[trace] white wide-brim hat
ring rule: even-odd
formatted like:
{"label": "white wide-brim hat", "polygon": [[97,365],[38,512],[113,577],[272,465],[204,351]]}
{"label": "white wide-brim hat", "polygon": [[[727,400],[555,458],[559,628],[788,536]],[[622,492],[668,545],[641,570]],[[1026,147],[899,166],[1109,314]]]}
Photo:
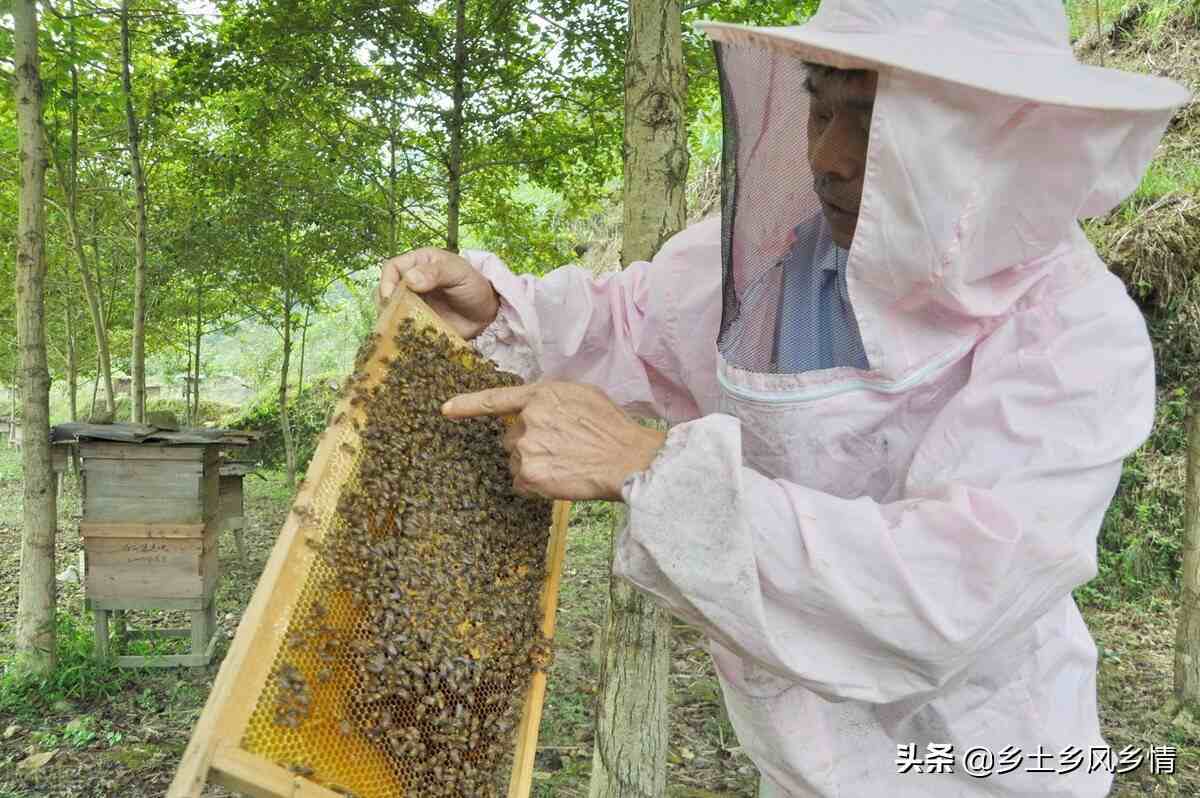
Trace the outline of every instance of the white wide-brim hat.
{"label": "white wide-brim hat", "polygon": [[1161,111],[1186,104],[1191,96],[1185,87],[1168,79],[1082,64],[1075,59],[1070,43],[1063,0],[824,0],[815,16],[806,24],[788,27],[758,27],[712,22],[697,24],[714,41],[732,45],[742,44],[793,53],[800,59],[842,69],[898,69],[1002,95],[1050,105],[1113,111]]}

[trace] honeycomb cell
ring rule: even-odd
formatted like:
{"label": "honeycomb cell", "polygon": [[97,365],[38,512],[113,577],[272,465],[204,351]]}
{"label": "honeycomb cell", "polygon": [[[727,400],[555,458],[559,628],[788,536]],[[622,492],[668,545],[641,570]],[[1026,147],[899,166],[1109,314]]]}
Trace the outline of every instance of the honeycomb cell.
{"label": "honeycomb cell", "polygon": [[[522,702],[534,672],[549,663],[550,643],[541,633],[539,603],[552,503],[515,495],[501,442],[505,424],[495,419],[448,420],[439,413],[442,402],[456,394],[520,382],[454,347],[443,335],[405,322],[399,328],[385,377],[373,388],[352,377],[348,387],[363,419],[330,427],[338,437],[329,476],[316,486],[310,506],[294,508],[304,519],[313,563],[289,621],[270,676],[249,721],[241,747],[339,792],[361,798],[498,796],[506,794]],[[359,352],[356,373],[368,359],[372,340]]]}

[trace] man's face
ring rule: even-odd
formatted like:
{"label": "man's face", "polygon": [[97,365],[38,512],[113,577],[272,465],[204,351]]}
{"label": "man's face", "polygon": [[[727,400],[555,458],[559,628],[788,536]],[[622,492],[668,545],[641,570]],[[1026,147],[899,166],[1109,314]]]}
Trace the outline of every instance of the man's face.
{"label": "man's face", "polygon": [[862,193],[870,127],[878,75],[874,72],[828,72],[813,69],[806,85],[811,97],[808,125],[808,157],[814,177],[814,187],[819,197],[835,243],[846,250],[850,247],[856,228]]}

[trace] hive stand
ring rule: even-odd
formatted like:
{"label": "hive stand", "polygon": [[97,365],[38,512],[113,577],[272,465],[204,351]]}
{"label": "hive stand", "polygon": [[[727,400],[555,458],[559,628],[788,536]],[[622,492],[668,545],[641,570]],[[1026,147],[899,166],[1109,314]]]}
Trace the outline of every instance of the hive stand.
{"label": "hive stand", "polygon": [[215,445],[167,445],[84,440],[79,443],[86,486],[80,532],[85,548],[85,597],[95,616],[96,654],[107,657],[109,614],[130,609],[186,610],[191,615],[191,628],[130,630],[124,636],[133,639],[190,637],[192,650],[186,654],[151,657],[126,655],[117,657],[116,665],[128,667],[202,667],[210,662],[216,642],[214,593],[220,569],[217,556],[218,456]]}
{"label": "hive stand", "polygon": [[[207,784],[214,783],[255,798],[338,798],[339,794],[244,748],[249,720],[266,689],[272,666],[316,559],[306,537],[316,534],[315,525],[295,509],[312,507],[322,495],[338,489],[335,465],[342,442],[356,439],[353,425],[365,412],[346,395],[338,402],[333,422],[324,433],[252,597],[248,605],[167,794],[167,798],[200,798]],[[376,385],[387,371],[387,360],[396,352],[392,337],[402,319],[411,318],[420,327],[429,326],[442,331],[459,346],[468,346],[416,296],[399,287],[377,321],[378,345],[362,368],[364,389]],[[536,671],[524,699],[520,723],[513,731],[515,746],[507,798],[528,798],[531,792],[536,746],[546,686],[546,673]],[[547,573],[540,598],[543,635],[553,639],[570,504],[555,501],[546,555]]]}

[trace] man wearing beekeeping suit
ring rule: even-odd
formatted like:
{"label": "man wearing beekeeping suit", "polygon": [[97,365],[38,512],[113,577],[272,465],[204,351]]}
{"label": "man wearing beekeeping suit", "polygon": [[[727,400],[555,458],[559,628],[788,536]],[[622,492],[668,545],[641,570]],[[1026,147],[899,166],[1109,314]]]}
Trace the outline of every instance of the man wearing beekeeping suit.
{"label": "man wearing beekeeping suit", "polygon": [[[705,24],[718,49],[726,120],[722,219],[698,223],[669,241],[653,260],[601,278],[567,267],[540,278],[513,275],[493,254],[419,251],[385,265],[381,297],[402,279],[499,364],[539,383],[455,398],[444,409],[451,416],[520,412],[506,440],[518,489],[557,498],[624,500],[630,517],[617,542],[614,570],[707,634],[732,721],[770,796],[1102,796],[1112,783],[1097,719],[1094,646],[1070,593],[1096,574],[1096,535],[1126,458],[1147,436],[1153,420],[1154,376],[1150,341],[1137,308],[1097,257],[1076,220],[1108,212],[1135,188],[1184,90],[1169,81],[1080,65],[1072,58],[1062,0],[826,0],[809,24],[786,29]],[[639,427],[625,411],[666,418],[669,434]]]}

